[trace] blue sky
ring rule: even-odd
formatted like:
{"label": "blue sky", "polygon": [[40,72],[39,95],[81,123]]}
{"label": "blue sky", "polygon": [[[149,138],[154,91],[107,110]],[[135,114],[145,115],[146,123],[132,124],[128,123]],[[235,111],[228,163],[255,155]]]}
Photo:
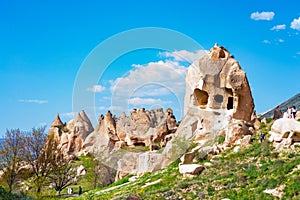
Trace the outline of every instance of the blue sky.
{"label": "blue sky", "polygon": [[[0,1],[0,82],[1,100],[0,109],[2,113],[0,124],[0,135],[3,135],[6,129],[17,128],[28,130],[35,126],[50,125],[56,114],[60,113],[64,121],[69,121],[78,110],[73,110],[73,100],[74,84],[83,64],[99,44],[122,32],[138,28],[151,27],[163,28],[175,31],[193,39],[205,49],[209,49],[217,42],[225,47],[233,54],[247,74],[251,86],[257,112],[262,112],[289,98],[299,92],[300,52],[300,4],[299,0],[245,1],[232,0],[226,1],[178,1],[154,0],[144,1],[138,0],[116,1]],[[178,120],[182,117],[180,102],[184,91],[182,84],[185,68],[189,64],[175,56],[178,52],[185,56],[196,57],[202,52],[195,49],[179,49],[174,41],[174,50],[168,53],[161,49],[143,49],[134,51],[121,55],[105,68],[104,73],[98,78],[99,82],[86,88],[86,94],[95,94],[94,109],[96,116],[111,108],[117,115],[123,107],[118,104],[118,100],[126,97],[128,104],[124,111],[128,113],[131,108],[138,107],[154,108],[159,106],[172,107]],[[125,94],[127,88],[136,87],[129,95]],[[113,46],[112,50],[121,48],[125,45],[121,41],[119,46]],[[105,59],[105,53],[97,56],[99,60]],[[147,84],[154,80],[160,80],[152,84]],[[131,40],[133,44],[139,38]],[[145,84],[139,85],[143,80]]]}

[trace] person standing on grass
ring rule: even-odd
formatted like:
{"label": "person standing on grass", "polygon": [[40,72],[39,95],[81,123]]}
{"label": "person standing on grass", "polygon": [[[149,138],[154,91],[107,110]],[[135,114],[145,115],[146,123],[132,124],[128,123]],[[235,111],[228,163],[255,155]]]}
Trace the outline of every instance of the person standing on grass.
{"label": "person standing on grass", "polygon": [[260,143],[262,143],[265,139],[265,135],[266,134],[262,133],[260,135]]}
{"label": "person standing on grass", "polygon": [[279,119],[283,117],[283,114],[282,109],[281,111],[279,104],[275,109],[274,111],[273,120],[275,120]]}
{"label": "person standing on grass", "polygon": [[79,190],[78,194],[81,195],[82,193],[82,188],[83,187],[79,186]]}
{"label": "person standing on grass", "polygon": [[292,110],[291,106],[288,106],[287,112],[288,116],[288,118],[292,118]]}
{"label": "person standing on grass", "polygon": [[292,116],[295,120],[296,116],[297,110],[296,106],[293,106],[291,109]]}

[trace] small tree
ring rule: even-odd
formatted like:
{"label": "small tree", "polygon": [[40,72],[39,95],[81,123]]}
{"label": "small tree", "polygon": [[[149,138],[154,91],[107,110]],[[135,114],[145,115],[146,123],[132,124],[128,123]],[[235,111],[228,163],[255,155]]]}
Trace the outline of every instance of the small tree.
{"label": "small tree", "polygon": [[0,166],[4,173],[2,177],[8,186],[10,194],[12,192],[14,184],[17,182],[20,177],[20,173],[19,173],[22,166],[23,156],[22,151],[23,143],[23,139],[24,133],[22,132],[18,129],[12,129],[11,131],[7,130],[6,133],[4,142],[1,149],[0,150]]}
{"label": "small tree", "polygon": [[[45,133],[45,127],[42,127],[38,128],[33,128],[31,132],[24,137],[24,144],[25,144],[23,149],[25,161],[31,166],[34,176],[34,183],[36,187],[37,191],[37,193],[40,193],[41,189],[45,183],[45,182],[50,170],[50,166],[51,160],[53,157],[51,153],[53,149],[53,145],[52,144],[48,145],[46,145],[46,139],[47,137]],[[54,141],[49,141],[52,142]]]}
{"label": "small tree", "polygon": [[48,176],[48,177],[50,181],[52,185],[53,184],[54,188],[58,193],[59,197],[60,195],[62,190],[70,185],[75,182],[76,174],[76,169],[72,167],[71,159],[70,159],[64,155],[62,149],[58,146],[56,142],[53,142],[53,145],[56,146],[56,150],[52,151],[53,157],[51,160],[50,167],[50,172]]}

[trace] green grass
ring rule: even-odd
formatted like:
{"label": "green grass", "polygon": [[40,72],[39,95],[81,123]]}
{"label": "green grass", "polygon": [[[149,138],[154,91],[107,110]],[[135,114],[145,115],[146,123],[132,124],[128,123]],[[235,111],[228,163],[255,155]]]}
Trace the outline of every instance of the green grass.
{"label": "green grass", "polygon": [[[93,189],[92,178],[93,180],[92,165],[92,160],[88,157],[81,157],[76,161],[76,165],[83,165],[87,168],[87,173],[84,178],[80,180],[78,184],[70,186],[74,188],[74,192],[78,192],[79,185],[82,186],[84,193],[78,197],[69,197],[68,199],[74,200],[97,199],[125,199],[132,194],[137,194],[143,199],[221,199],[226,198],[239,200],[240,199],[279,199],[263,192],[266,189],[273,189],[281,185],[285,185],[283,199],[300,199],[300,170],[296,167],[300,165],[300,147],[296,148],[292,151],[284,152],[276,152],[272,144],[266,140],[260,144],[259,139],[259,134],[271,129],[272,121],[267,121],[267,124],[261,125],[261,129],[257,130],[257,134],[252,135],[252,145],[242,148],[236,153],[233,151],[234,147],[228,149],[217,156],[209,157],[205,159],[199,159],[198,165],[207,162],[213,163],[211,167],[207,167],[199,176],[192,178],[183,177],[179,172],[178,166],[179,160],[174,162],[165,169],[151,173],[147,173],[140,177],[135,182],[128,182],[130,175],[108,186]],[[42,199],[62,199],[67,197],[56,197],[52,190],[53,195]],[[222,143],[225,139],[221,135],[215,142]],[[144,187],[147,184],[159,180],[158,183]],[[117,188],[104,192],[100,192],[113,187]],[[195,147],[195,143],[190,145],[189,149]],[[133,151],[143,151],[143,148],[139,148]],[[66,193],[65,189],[62,193]]]}
{"label": "green grass", "polygon": [[[255,140],[254,144],[246,148],[242,148],[238,153],[234,153],[232,148],[222,153],[221,156],[213,158],[213,160],[205,160],[198,163],[200,164],[209,161],[214,165],[212,167],[208,167],[198,176],[194,178],[184,178],[178,171],[178,160],[165,169],[151,173],[147,173],[135,181],[108,192],[96,194],[103,189],[100,188],[87,192],[80,197],[69,199],[125,199],[131,194],[138,194],[143,199],[195,199],[199,198],[208,199],[220,199],[224,198],[235,199],[277,199],[269,194],[262,193],[266,189],[272,189],[283,184],[286,186],[284,190],[284,199],[299,199],[300,174],[300,170],[295,170],[296,166],[300,164],[300,157],[299,153],[288,153],[279,155],[274,149],[271,143],[267,142],[259,143]],[[161,179],[161,182],[147,187],[142,187],[147,183],[155,181]],[[127,182],[129,177],[127,177],[114,184],[114,186]]]}

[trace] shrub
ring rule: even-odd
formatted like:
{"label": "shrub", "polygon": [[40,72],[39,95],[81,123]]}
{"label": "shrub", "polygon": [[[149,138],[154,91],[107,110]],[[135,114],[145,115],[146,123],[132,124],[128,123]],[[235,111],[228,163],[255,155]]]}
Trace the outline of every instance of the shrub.
{"label": "shrub", "polygon": [[271,118],[267,118],[266,121],[268,123],[272,122],[273,119]]}

